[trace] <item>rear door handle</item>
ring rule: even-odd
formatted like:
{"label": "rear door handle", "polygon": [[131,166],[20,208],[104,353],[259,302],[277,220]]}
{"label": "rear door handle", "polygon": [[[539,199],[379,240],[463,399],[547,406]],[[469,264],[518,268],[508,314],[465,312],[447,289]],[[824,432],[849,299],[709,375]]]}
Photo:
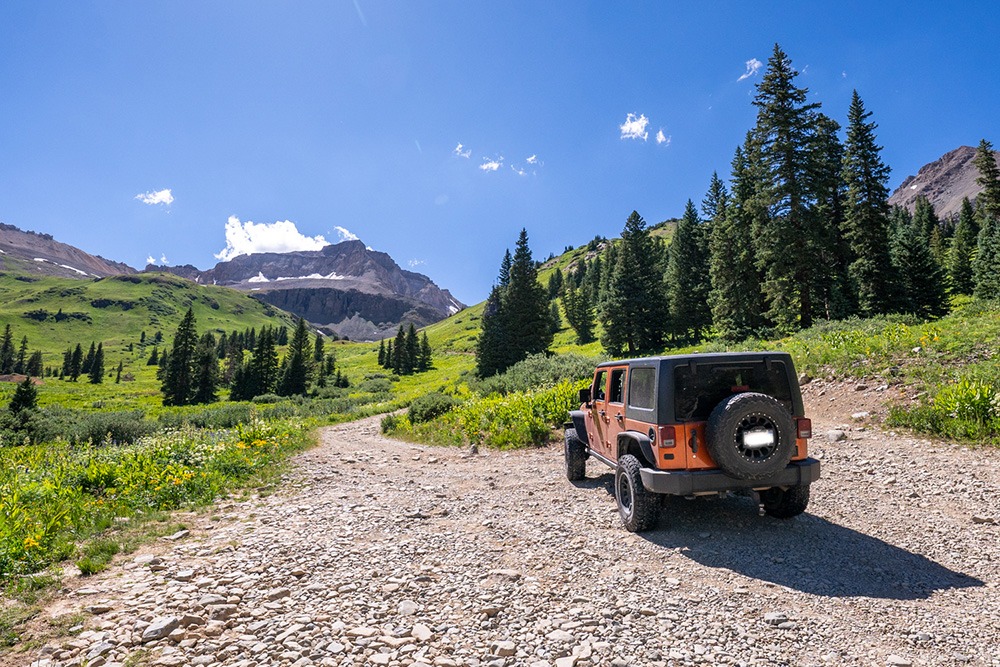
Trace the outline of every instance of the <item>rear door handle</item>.
{"label": "rear door handle", "polygon": [[624,421],[623,420],[623,415],[619,413],[615,415],[616,420],[617,420],[620,422]]}

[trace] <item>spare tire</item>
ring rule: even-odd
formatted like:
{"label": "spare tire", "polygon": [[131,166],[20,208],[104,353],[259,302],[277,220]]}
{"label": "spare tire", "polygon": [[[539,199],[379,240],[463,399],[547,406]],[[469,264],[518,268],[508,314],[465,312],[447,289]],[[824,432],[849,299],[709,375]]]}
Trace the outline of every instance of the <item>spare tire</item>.
{"label": "spare tire", "polygon": [[731,477],[743,480],[753,481],[765,479],[775,474],[787,466],[796,449],[794,420],[786,408],[774,398],[765,394],[748,392],[733,395],[719,403],[710,415],[707,427],[707,449],[719,468]]}

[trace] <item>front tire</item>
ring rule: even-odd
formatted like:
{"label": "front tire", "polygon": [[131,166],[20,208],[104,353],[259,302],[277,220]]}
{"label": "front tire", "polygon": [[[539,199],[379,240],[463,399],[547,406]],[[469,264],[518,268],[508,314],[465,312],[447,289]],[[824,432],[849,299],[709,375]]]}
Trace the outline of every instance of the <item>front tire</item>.
{"label": "front tire", "polygon": [[794,517],[804,512],[808,505],[810,493],[809,485],[799,485],[783,490],[777,487],[761,492],[760,497],[766,514],[774,518],[787,519]]}
{"label": "front tire", "polygon": [[641,532],[654,527],[658,519],[660,500],[656,495],[646,490],[641,481],[639,460],[632,455],[623,455],[619,460],[615,478],[615,494],[619,513],[624,527],[631,532]]}
{"label": "front tire", "polygon": [[564,453],[566,476],[569,481],[578,481],[584,479],[586,475],[586,464],[587,454],[585,445],[578,439],[576,429],[566,429],[564,437],[565,444]]}

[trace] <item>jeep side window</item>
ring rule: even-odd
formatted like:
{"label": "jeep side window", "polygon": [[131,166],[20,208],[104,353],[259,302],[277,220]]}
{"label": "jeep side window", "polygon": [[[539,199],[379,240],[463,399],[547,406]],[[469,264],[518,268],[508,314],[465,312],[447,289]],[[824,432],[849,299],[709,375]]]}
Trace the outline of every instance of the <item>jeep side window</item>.
{"label": "jeep side window", "polygon": [[629,375],[628,404],[630,408],[636,408],[650,410],[654,408],[655,398],[655,381],[656,369],[649,367],[633,368]]}
{"label": "jeep side window", "polygon": [[607,374],[607,370],[602,370],[597,374],[592,391],[592,401],[604,401],[606,397],[605,392]]}
{"label": "jeep side window", "polygon": [[611,403],[624,403],[624,385],[625,369],[613,369],[611,373],[611,381],[609,401]]}

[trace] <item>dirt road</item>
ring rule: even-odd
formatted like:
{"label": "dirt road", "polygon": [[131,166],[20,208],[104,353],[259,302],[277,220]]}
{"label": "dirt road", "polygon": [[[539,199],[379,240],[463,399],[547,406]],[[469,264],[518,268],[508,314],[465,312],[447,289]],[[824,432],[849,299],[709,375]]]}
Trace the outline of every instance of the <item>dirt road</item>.
{"label": "dirt road", "polygon": [[811,449],[824,464],[807,514],[787,522],[760,516],[748,498],[669,500],[659,529],[637,536],[619,527],[608,469],[591,460],[586,481],[571,485],[563,475],[560,447],[512,453],[479,453],[417,446],[382,438],[375,418],[324,429],[320,446],[299,456],[286,486],[271,496],[222,505],[213,515],[191,518],[191,535],[143,549],[99,576],[68,583],[71,590],[48,609],[50,617],[89,609],[84,631],[0,658],[5,664],[70,665],[156,664],[161,665],[472,665],[874,665],[1000,665],[1000,453],[863,429],[868,417],[850,418],[860,410],[876,411],[883,397],[877,392],[815,382],[804,389],[816,436]]}

